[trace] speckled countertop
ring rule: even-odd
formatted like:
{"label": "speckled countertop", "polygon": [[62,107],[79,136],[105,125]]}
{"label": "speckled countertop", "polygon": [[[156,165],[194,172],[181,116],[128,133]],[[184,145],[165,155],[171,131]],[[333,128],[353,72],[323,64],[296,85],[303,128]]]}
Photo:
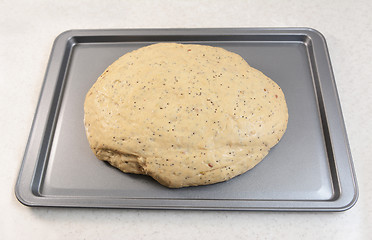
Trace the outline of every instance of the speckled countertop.
{"label": "speckled countertop", "polygon": [[[0,239],[191,239],[369,239],[372,234],[372,186],[371,136],[372,132],[372,83],[369,79],[372,51],[372,26],[372,1],[323,1],[319,0],[309,1],[228,1],[95,1],[5,1],[0,1],[0,68],[1,72],[0,105],[0,143],[1,162],[0,175],[0,206],[1,210],[0,225]],[[339,213],[236,212],[218,211],[186,211],[89,209],[30,208],[19,203],[14,195],[14,187],[31,126],[52,44],[58,34],[69,29],[134,28],[193,28],[195,27],[312,27],[323,33],[327,41],[347,130],[359,185],[360,196],[356,205],[348,211]]]}

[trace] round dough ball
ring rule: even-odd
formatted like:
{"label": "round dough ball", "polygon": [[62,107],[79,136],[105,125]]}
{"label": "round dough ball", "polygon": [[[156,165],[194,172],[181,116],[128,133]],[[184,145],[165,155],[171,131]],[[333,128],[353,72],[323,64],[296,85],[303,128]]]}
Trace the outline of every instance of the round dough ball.
{"label": "round dough ball", "polygon": [[278,85],[259,71],[249,66],[243,58],[236,54],[217,47],[200,45],[168,43],[160,43],[138,49],[122,56],[106,69],[86,95],[84,107],[86,132],[91,148],[99,160],[106,161],[124,172],[149,175],[163,185],[172,188],[212,184],[230,179],[245,172],[258,164],[279,141],[286,130],[288,119],[288,112],[284,94]]}

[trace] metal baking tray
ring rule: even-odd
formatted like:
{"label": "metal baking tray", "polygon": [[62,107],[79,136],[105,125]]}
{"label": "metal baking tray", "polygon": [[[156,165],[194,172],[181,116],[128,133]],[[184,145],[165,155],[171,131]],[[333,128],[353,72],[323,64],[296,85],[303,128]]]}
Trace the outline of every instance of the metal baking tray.
{"label": "metal baking tray", "polygon": [[[27,146],[15,190],[16,196],[20,202],[28,206],[171,209],[237,210],[316,211],[340,211],[347,210],[355,204],[358,196],[357,184],[340,106],[325,39],[318,31],[308,28],[248,28],[246,29],[138,29],[116,30],[73,30],[62,33],[55,40]],[[204,44],[221,47],[239,54],[252,66],[258,69],[278,83],[285,93],[289,111],[289,121],[287,131],[280,142],[259,165],[244,174],[226,182],[211,185],[178,189],[169,189],[162,186],[148,176],[125,174],[103,162],[96,159],[89,147],[83,124],[83,105],[86,93],[105,68],[122,55],[135,49],[158,42],[171,42]]]}

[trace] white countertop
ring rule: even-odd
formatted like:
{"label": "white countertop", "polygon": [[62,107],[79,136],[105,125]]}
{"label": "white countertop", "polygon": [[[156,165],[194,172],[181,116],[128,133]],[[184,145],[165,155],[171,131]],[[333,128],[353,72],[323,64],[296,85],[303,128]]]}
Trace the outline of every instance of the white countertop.
{"label": "white countertop", "polygon": [[[0,1],[0,68],[1,72],[0,105],[0,147],[1,151],[0,186],[0,239],[183,239],[327,239],[369,239],[372,235],[372,159],[372,83],[370,79],[372,48],[372,2],[368,0],[358,1],[326,1],[320,0],[304,1],[200,1],[99,1],[36,1]],[[238,212],[216,211],[186,211],[91,209],[42,208],[28,208],[19,203],[14,195],[14,187],[30,130],[52,44],[58,34],[69,29],[136,28],[183,28],[206,27],[297,27],[311,27],[318,30],[326,37],[343,112],[358,180],[360,196],[356,205],[348,211],[339,213]]]}

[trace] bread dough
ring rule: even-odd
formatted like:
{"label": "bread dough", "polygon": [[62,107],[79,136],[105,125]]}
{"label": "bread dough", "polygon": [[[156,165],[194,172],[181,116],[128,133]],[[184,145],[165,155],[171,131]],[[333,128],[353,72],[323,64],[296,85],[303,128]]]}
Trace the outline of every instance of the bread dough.
{"label": "bread dough", "polygon": [[279,141],[286,130],[288,119],[288,113],[284,94],[277,84],[259,71],[249,66],[243,58],[236,54],[221,48],[201,45],[168,43],[160,43],[141,48],[124,55],[107,68],[87,93],[84,106],[85,116],[84,121],[87,137],[92,150],[98,159],[105,161],[124,172],[149,175],[163,185],[172,188],[212,184],[230,179],[245,172],[258,164]]}

